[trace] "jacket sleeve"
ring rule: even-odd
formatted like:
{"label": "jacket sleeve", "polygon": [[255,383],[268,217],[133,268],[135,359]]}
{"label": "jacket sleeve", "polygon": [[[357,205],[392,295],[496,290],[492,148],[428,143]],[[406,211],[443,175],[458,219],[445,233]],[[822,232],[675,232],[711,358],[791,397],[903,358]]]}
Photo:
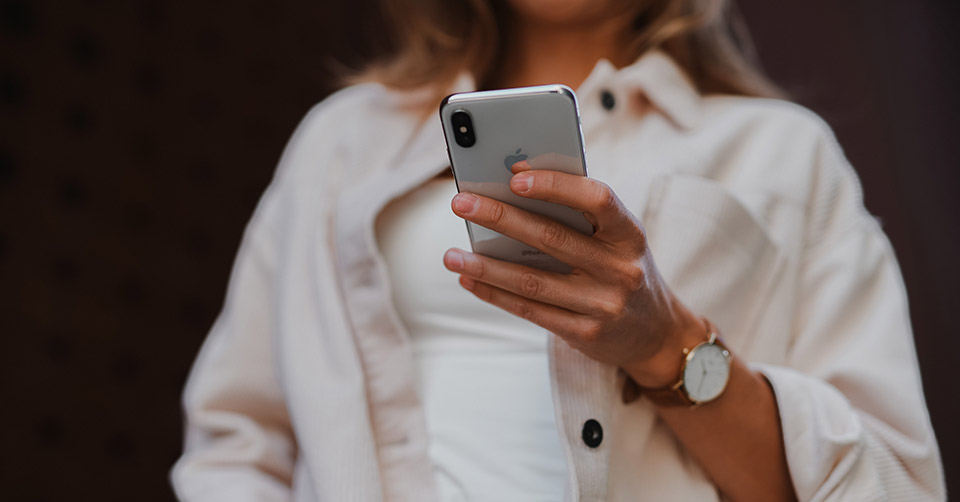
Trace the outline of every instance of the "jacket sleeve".
{"label": "jacket sleeve", "polygon": [[778,403],[787,458],[797,496],[801,501],[945,500],[945,488],[938,450],[923,397],[904,284],[892,248],[878,224],[864,209],[858,180],[826,125],[822,125],[808,206],[806,236],[800,264],[799,290],[786,366],[754,365],[771,383]]}
{"label": "jacket sleeve", "polygon": [[329,99],[314,107],[301,122],[288,143],[270,186],[263,195],[247,227],[233,267],[224,305],[194,364],[183,395],[185,419],[185,450],[170,474],[178,499],[186,501],[273,501],[290,500],[292,479],[297,456],[296,445],[278,369],[275,328],[278,315],[279,277],[283,238],[289,230],[291,215],[289,189],[303,168],[318,169],[316,159],[329,158],[331,121],[337,114],[329,111],[331,104],[341,101]]}
{"label": "jacket sleeve", "polygon": [[275,370],[275,359],[271,328],[274,256],[269,226],[275,204],[273,190],[268,190],[248,226],[234,265],[224,305],[194,364],[183,397],[185,417],[185,451],[172,470],[172,480],[178,499],[186,501],[271,501],[290,500],[289,488],[296,452],[282,389]]}

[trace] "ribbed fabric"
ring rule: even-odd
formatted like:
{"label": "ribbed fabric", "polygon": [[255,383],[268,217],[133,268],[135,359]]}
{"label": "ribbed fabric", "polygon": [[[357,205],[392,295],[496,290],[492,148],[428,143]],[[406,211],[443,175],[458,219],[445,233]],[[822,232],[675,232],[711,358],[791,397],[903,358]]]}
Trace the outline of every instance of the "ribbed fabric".
{"label": "ribbed fabric", "polygon": [[[610,427],[612,413],[618,394],[616,368],[596,361],[586,356],[551,334],[550,350],[551,356],[551,376],[554,383],[553,396],[558,418],[558,425],[566,438],[566,451],[569,464],[575,468],[571,480],[571,500],[586,502],[602,501],[607,499],[607,471],[611,447],[617,439]],[[598,421],[601,427],[607,426],[599,446],[592,448],[583,441],[582,434],[585,423],[590,419]]]}

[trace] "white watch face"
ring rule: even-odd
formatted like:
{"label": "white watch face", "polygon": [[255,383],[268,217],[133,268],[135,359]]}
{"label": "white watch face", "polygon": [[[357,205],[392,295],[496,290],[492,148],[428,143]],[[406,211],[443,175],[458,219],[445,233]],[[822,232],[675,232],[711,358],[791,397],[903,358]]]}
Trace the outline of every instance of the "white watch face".
{"label": "white watch face", "polygon": [[687,363],[683,375],[685,392],[695,402],[705,402],[713,400],[721,394],[725,387],[729,376],[729,363],[724,350],[717,344],[704,344],[696,348]]}

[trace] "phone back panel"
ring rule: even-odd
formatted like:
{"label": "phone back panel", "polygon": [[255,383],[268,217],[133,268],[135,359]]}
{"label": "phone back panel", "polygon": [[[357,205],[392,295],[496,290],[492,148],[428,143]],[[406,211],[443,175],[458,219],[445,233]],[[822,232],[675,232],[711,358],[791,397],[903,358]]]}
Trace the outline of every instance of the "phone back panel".
{"label": "phone back panel", "polygon": [[[440,110],[449,156],[459,191],[480,194],[559,221],[585,234],[592,234],[593,228],[580,212],[562,205],[515,196],[509,189],[512,163],[526,159],[533,169],[548,169],[586,176],[586,169],[577,103],[574,92],[562,84],[524,88],[454,94],[444,100]],[[570,267],[532,247],[484,227],[467,222],[474,253],[560,272],[568,272]],[[461,109],[471,116],[476,142],[470,147],[462,147],[454,140],[451,116]]]}

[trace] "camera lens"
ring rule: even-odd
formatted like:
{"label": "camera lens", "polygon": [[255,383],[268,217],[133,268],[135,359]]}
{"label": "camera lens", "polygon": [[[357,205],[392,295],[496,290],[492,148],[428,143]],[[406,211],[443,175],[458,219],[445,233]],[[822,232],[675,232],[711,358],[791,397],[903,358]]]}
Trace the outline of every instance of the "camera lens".
{"label": "camera lens", "polygon": [[473,146],[476,141],[474,129],[471,118],[467,112],[463,110],[457,110],[452,114],[451,119],[455,140],[458,145],[465,148]]}

